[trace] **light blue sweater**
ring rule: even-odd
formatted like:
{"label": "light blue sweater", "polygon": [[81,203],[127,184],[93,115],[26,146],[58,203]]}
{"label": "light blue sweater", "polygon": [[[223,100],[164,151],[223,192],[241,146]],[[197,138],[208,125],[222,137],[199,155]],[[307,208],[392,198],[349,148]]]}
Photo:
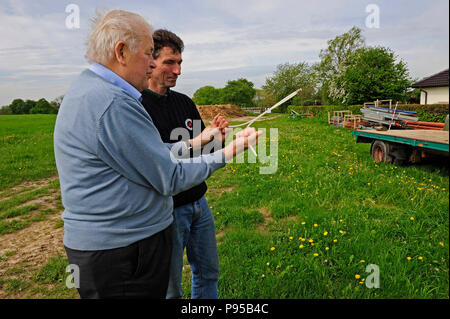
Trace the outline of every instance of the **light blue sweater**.
{"label": "light blue sweater", "polygon": [[[72,249],[81,250],[102,250],[123,247],[150,236],[168,227],[172,222],[173,201],[172,196],[196,185],[207,179],[216,170],[226,165],[223,152],[219,151],[209,155],[203,155],[200,161],[194,163],[187,160],[172,160],[170,154],[170,145],[163,143],[157,130],[148,114],[139,101],[124,89],[107,81],[90,70],[85,70],[73,83],[66,94],[60,107],[55,126],[54,137],[55,156],[61,187],[62,200],[65,210],[62,215],[64,222],[64,245]],[[180,147],[180,142],[173,145]]]}

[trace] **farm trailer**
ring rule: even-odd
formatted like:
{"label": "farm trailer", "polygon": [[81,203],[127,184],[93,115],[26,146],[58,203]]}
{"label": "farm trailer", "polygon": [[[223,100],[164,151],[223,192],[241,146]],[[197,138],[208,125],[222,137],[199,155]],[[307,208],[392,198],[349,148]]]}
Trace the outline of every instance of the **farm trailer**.
{"label": "farm trailer", "polygon": [[393,130],[387,131],[365,130],[356,130],[352,132],[356,139],[356,143],[371,143],[370,153],[376,162],[383,162],[401,164],[408,162],[417,163],[425,158],[432,157],[443,157],[448,159],[449,155],[449,132],[442,130]]}

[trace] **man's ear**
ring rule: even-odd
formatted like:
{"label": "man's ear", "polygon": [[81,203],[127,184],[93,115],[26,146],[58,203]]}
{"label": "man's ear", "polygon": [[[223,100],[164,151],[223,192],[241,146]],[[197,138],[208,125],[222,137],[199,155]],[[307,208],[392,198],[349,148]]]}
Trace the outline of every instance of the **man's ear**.
{"label": "man's ear", "polygon": [[118,63],[122,65],[126,65],[128,56],[128,48],[125,42],[122,41],[118,41],[115,46],[114,49],[115,58]]}

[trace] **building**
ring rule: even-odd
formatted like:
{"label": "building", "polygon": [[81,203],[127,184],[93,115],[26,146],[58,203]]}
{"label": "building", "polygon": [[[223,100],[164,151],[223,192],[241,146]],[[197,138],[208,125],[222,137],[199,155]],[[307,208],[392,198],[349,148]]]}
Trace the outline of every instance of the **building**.
{"label": "building", "polygon": [[420,104],[449,104],[449,68],[443,71],[431,76],[424,79],[413,84],[412,87],[420,89],[421,94],[420,97]]}

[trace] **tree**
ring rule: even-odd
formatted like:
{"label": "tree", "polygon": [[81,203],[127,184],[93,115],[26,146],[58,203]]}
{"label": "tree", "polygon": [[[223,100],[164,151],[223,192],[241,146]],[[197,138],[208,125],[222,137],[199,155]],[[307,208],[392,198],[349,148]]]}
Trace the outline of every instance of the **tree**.
{"label": "tree", "polygon": [[12,112],[12,114],[24,114],[24,112],[26,108],[25,101],[24,101],[21,99],[14,99],[10,105],[9,106]]}
{"label": "tree", "polygon": [[403,61],[396,62],[396,57],[391,49],[382,47],[371,47],[369,48],[363,48],[358,50],[348,58],[347,67],[343,75],[338,81],[341,85],[346,94],[342,98],[342,103],[349,105],[361,104],[367,101],[373,101],[377,99],[392,99],[396,101],[406,101],[408,89],[412,83],[407,66]]}
{"label": "tree", "polygon": [[194,93],[193,97],[193,101],[198,105],[209,105],[220,104],[222,99],[220,89],[217,89],[212,86],[205,86],[200,88]]}
{"label": "tree", "polygon": [[276,102],[276,97],[274,97],[272,93],[266,90],[260,89],[256,89],[255,88],[256,92],[254,99],[253,98],[254,105],[259,107],[263,109],[268,108],[274,105],[277,101]]}
{"label": "tree", "polygon": [[256,93],[255,89],[253,88],[254,84],[250,81],[243,78],[236,80],[232,80],[228,81],[226,86],[222,89],[222,102],[227,104],[231,104],[238,105],[242,107],[249,107],[253,106],[253,99]]}
{"label": "tree", "polygon": [[63,100],[64,96],[65,95],[61,95],[57,97],[52,101],[50,102],[51,106],[57,110],[55,111],[58,111],[61,104]]}
{"label": "tree", "polygon": [[8,115],[13,114],[11,109],[9,105],[5,105],[0,108],[0,115]]}
{"label": "tree", "polygon": [[323,100],[325,101],[329,99],[331,103],[339,102],[339,96],[345,95],[339,82],[348,64],[348,58],[359,49],[365,47],[365,41],[361,34],[361,29],[354,27],[347,32],[328,41],[328,47],[320,51],[320,62],[314,66],[314,69],[321,85],[320,91]]}
{"label": "tree", "polygon": [[57,113],[57,110],[53,107],[51,105],[46,99],[42,98],[38,101],[37,101],[35,106],[30,110],[30,114],[52,114]]}
{"label": "tree", "polygon": [[[277,69],[271,77],[267,78],[265,83],[262,88],[266,91],[271,93],[277,102],[301,87],[304,90],[296,97],[290,103],[300,105],[304,100],[311,99],[311,95],[313,95],[315,90],[315,78],[311,66],[305,62],[291,64],[287,63],[278,65]],[[285,112],[289,103],[289,101],[279,107],[279,111]]]}
{"label": "tree", "polygon": [[[407,104],[420,104],[420,98],[421,94],[420,89],[415,88],[407,93],[408,95],[407,100]],[[418,81],[413,79],[413,83]]]}
{"label": "tree", "polygon": [[28,100],[25,101],[24,112],[24,114],[29,114],[31,109],[35,106],[37,102],[33,100],[28,99]]}

